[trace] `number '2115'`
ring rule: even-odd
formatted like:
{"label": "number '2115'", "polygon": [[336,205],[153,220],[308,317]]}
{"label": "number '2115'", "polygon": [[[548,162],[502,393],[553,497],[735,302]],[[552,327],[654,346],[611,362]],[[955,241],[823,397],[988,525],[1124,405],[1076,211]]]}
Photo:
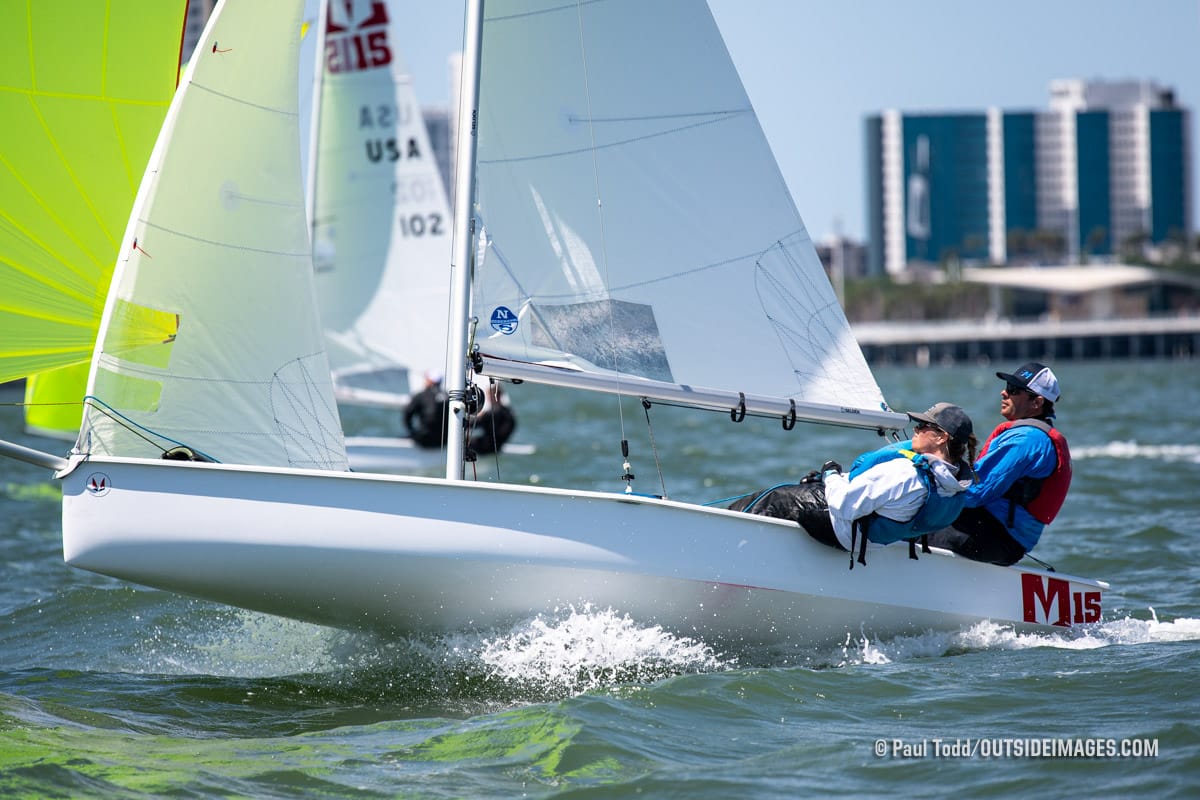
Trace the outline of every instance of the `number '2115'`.
{"label": "number '2115'", "polygon": [[437,213],[432,213],[427,215],[415,214],[399,217],[400,228],[403,236],[419,237],[427,235],[438,236],[444,234],[442,215]]}

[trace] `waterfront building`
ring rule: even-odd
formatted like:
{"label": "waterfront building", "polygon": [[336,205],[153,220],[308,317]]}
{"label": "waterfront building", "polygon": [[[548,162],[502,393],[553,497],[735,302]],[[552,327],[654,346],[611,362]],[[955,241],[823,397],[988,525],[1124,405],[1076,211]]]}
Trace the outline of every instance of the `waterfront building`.
{"label": "waterfront building", "polygon": [[872,274],[898,274],[920,264],[1078,262],[1141,253],[1146,247],[1188,242],[1191,234],[1189,112],[1177,104],[1172,90],[1146,80],[1117,82],[1062,80],[1052,82],[1047,111],[989,110],[955,113],[915,113],[888,110],[865,120],[869,269]]}

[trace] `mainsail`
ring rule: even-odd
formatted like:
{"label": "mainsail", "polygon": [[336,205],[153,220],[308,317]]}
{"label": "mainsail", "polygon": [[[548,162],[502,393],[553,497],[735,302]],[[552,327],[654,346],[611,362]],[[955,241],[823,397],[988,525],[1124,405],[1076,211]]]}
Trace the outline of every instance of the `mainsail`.
{"label": "mainsail", "polygon": [[319,307],[328,338],[331,362],[342,398],[393,396],[396,403],[424,370],[444,370],[449,274],[451,218],[444,185],[409,75],[397,46],[395,19],[384,0],[359,0],[350,2],[330,2],[319,59],[311,191],[314,258]]}
{"label": "mainsail", "polygon": [[209,23],[167,115],[129,220],[94,355],[80,449],[88,453],[154,458],[177,444],[224,463],[345,469],[345,450],[314,300],[299,150],[297,71],[302,7],[280,8],[274,3],[237,2],[220,5]]}
{"label": "mainsail", "polygon": [[52,432],[78,430],[90,357],[120,241],[143,171],[176,86],[186,2],[157,0],[88,1],[72,3],[68,11],[48,3],[4,3],[0,12],[0,248],[0,382],[27,376],[27,421],[31,427]]}
{"label": "mainsail", "polygon": [[[827,279],[710,12],[696,3],[677,0],[565,4],[543,0],[488,2],[483,35],[477,165],[477,206],[490,246],[476,277],[473,299],[483,355],[516,362],[553,364],[622,381],[651,382],[687,394],[698,387],[879,413],[886,406]],[[537,58],[530,58],[530,42],[537,42]]]}

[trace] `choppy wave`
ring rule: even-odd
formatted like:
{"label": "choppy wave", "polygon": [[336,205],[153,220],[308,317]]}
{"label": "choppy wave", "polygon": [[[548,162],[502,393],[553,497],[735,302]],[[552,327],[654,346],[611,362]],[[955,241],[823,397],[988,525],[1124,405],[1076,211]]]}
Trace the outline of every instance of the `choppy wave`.
{"label": "choppy wave", "polygon": [[1095,446],[1071,447],[1071,455],[1073,459],[1105,458],[1120,459],[1130,459],[1139,458],[1169,461],[1188,461],[1200,464],[1200,445],[1190,444],[1140,444],[1135,441],[1122,441],[1118,440]]}
{"label": "choppy wave", "polygon": [[235,609],[211,609],[207,604],[193,603],[195,611],[167,615],[144,626],[134,640],[80,667],[99,671],[169,675],[204,675],[241,678],[274,678],[301,675],[365,694],[387,695],[399,692],[427,701],[500,703],[537,701],[564,698],[623,684],[647,684],[680,674],[713,672],[737,667],[737,657],[724,655],[700,640],[676,635],[654,625],[645,625],[611,609],[565,607],[552,615],[538,615],[508,629],[396,640],[379,635],[342,631]]}
{"label": "choppy wave", "polygon": [[142,660],[137,667],[110,665],[122,671],[260,677],[305,674],[364,694],[397,692],[434,702],[500,704],[558,699],[628,684],[644,685],[679,675],[718,672],[756,666],[801,666],[820,670],[865,665],[878,665],[982,651],[1045,648],[1087,650],[1110,646],[1200,640],[1200,619],[1182,618],[1161,622],[1150,608],[1149,619],[1122,618],[1064,631],[1018,631],[1010,625],[985,621],[957,632],[935,632],[877,640],[864,634],[848,635],[841,645],[830,649],[725,653],[698,639],[675,635],[655,625],[645,625],[611,609],[565,608],[554,615],[533,617],[507,630],[420,639],[393,640],[366,634],[355,634],[239,611],[207,616],[198,628],[147,631],[139,644],[124,653]]}
{"label": "choppy wave", "polygon": [[1146,620],[1127,617],[1067,631],[1017,631],[1012,626],[984,621],[958,632],[931,632],[917,636],[905,636],[883,641],[874,641],[866,637],[848,637],[841,649],[841,660],[835,662],[837,666],[864,664],[881,664],[981,650],[1020,650],[1036,648],[1052,648],[1072,650],[1087,650],[1116,645],[1129,645],[1200,640],[1200,619],[1180,618],[1170,621],[1160,621],[1150,608],[1151,619]]}

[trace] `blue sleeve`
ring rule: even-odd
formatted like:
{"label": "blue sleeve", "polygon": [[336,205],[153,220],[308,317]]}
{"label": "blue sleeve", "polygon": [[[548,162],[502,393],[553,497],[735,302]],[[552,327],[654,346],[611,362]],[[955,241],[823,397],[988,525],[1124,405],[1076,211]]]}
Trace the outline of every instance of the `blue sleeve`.
{"label": "blue sleeve", "polygon": [[1048,477],[1057,465],[1057,455],[1049,436],[1036,428],[1019,427],[1007,430],[992,440],[985,454],[976,461],[975,468],[978,479],[966,492],[966,506],[971,507],[983,506],[1004,496],[1017,480],[1025,476],[1040,478]]}
{"label": "blue sleeve", "polygon": [[847,473],[856,472],[863,464],[867,458],[884,451],[891,451],[905,449],[911,449],[912,445],[911,439],[899,442],[893,443],[880,448],[862,453],[853,461]]}

